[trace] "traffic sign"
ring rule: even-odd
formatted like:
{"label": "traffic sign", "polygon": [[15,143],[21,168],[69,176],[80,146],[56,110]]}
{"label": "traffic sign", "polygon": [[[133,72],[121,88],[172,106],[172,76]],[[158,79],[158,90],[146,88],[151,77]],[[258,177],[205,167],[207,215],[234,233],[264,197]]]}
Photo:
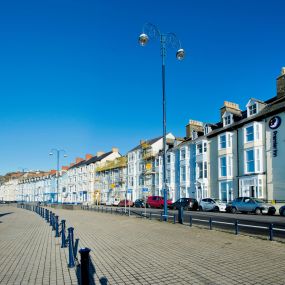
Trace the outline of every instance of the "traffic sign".
{"label": "traffic sign", "polygon": [[128,189],[127,193],[131,194],[132,193],[132,189]]}
{"label": "traffic sign", "polygon": [[142,188],[142,192],[148,192],[148,188]]}

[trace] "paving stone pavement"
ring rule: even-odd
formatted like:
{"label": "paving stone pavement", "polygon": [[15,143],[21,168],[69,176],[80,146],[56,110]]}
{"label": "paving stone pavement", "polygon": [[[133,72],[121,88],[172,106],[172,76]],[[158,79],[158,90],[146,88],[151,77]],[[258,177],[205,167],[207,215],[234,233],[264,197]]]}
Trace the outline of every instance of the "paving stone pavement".
{"label": "paving stone pavement", "polygon": [[24,209],[20,209],[13,206],[0,206],[0,284],[10,285],[37,285],[44,284],[60,285],[64,284],[69,285],[78,284],[75,269],[69,269],[67,265],[67,249],[61,249],[60,240],[55,238],[50,226],[39,216],[35,213]]}
{"label": "paving stone pavement", "polygon": [[[281,243],[268,241],[245,236],[237,236],[227,233],[196,228],[178,224],[174,225],[162,222],[145,220],[145,219],[78,210],[52,210],[59,215],[61,219],[65,218],[69,226],[74,226],[74,235],[80,239],[79,247],[89,247],[91,251],[91,259],[93,266],[93,284],[213,284],[285,284],[285,269],[283,265],[285,258],[285,246]],[[102,281],[103,277],[107,283]]]}
{"label": "paving stone pavement", "polygon": [[[285,249],[284,244],[262,240],[244,236],[237,236],[226,233],[201,229],[177,224],[175,225],[136,218],[78,210],[59,210],[51,209],[67,221],[67,225],[75,228],[74,235],[80,239],[79,247],[90,247],[91,253],[93,284],[101,285],[124,284],[247,284],[285,284],[285,270],[283,265],[285,258]],[[1,206],[0,211],[0,284],[77,284],[75,269],[68,270],[67,265],[67,249],[60,249],[60,239],[55,237],[49,225],[39,216],[33,212],[13,207]],[[1,217],[3,212],[12,213]]]}

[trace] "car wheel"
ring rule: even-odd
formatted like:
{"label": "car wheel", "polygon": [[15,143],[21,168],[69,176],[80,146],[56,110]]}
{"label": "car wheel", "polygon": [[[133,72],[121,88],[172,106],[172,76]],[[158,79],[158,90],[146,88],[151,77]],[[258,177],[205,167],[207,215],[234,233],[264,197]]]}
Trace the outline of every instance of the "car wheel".
{"label": "car wheel", "polygon": [[149,204],[146,204],[146,208],[151,208]]}
{"label": "car wheel", "polygon": [[202,206],[199,206],[198,210],[199,208],[199,211],[203,211],[203,210]]}
{"label": "car wheel", "polygon": [[285,208],[284,210],[280,212],[280,216],[285,216]]}
{"label": "car wheel", "polygon": [[260,208],[256,208],[255,210],[255,214],[258,215],[262,214],[262,212]]}
{"label": "car wheel", "polygon": [[234,214],[237,212],[237,209],[234,207],[231,208],[231,213]]}
{"label": "car wheel", "polygon": [[215,212],[219,212],[219,207],[217,206],[215,206],[213,210]]}

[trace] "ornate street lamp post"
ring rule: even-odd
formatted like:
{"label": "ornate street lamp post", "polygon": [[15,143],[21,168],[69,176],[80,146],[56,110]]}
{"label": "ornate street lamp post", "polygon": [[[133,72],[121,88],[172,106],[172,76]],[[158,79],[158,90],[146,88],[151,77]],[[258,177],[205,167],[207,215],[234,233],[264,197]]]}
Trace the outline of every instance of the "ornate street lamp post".
{"label": "ornate street lamp post", "polygon": [[150,23],[146,23],[143,27],[143,33],[139,37],[139,44],[144,47],[148,43],[149,39],[154,39],[160,41],[161,52],[162,62],[162,96],[163,118],[163,166],[162,164],[163,170],[163,183],[164,209],[164,220],[167,220],[168,213],[167,212],[167,199],[166,178],[166,108],[165,85],[165,64],[166,48],[169,47],[177,49],[176,56],[177,60],[183,60],[185,56],[185,51],[181,48],[181,44],[180,42],[174,33],[168,33],[164,34],[160,32],[158,28],[154,25]]}
{"label": "ornate street lamp post", "polygon": [[59,186],[59,164],[60,154],[63,153],[65,158],[66,157],[67,157],[66,151],[62,149],[51,149],[50,153],[48,154],[51,156],[55,153],[56,153],[57,161],[57,165],[56,182],[57,185],[56,190],[56,203],[58,203]]}

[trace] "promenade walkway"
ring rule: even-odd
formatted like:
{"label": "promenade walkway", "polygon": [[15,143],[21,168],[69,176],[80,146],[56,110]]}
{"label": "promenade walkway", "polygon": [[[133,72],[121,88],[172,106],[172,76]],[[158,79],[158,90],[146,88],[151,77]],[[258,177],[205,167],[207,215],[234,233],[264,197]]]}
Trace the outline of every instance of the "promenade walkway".
{"label": "promenade walkway", "polygon": [[285,258],[285,248],[284,244],[242,236],[237,236],[222,232],[205,230],[178,224],[175,225],[156,221],[151,221],[138,218],[84,211],[54,210],[60,217],[66,219],[70,226],[75,227],[75,236],[80,238],[80,247],[90,247],[93,267],[93,275],[95,284],[207,284],[276,284],[285,284],[285,269],[283,265]]}
{"label": "promenade walkway", "polygon": [[0,206],[0,284],[10,285],[28,285],[53,284],[57,285],[72,284],[78,284],[74,268],[69,270],[67,264],[67,250],[60,248],[60,240],[55,238],[50,226],[39,216],[33,212],[11,206]]}
{"label": "promenade walkway", "polygon": [[[201,229],[178,224],[174,225],[166,223],[116,215],[78,210],[51,210],[67,221],[67,226],[74,226],[74,236],[80,239],[79,247],[89,247],[91,251],[91,274],[93,278],[92,284],[100,285],[127,284],[234,284],[285,284],[285,269],[283,265],[285,258],[285,246],[281,243],[262,240],[244,236],[237,236],[226,233]],[[77,284],[75,269],[68,270],[67,265],[67,249],[60,249],[60,239],[55,237],[48,224],[39,216],[33,212],[13,207],[1,207],[0,208],[0,284]]]}

